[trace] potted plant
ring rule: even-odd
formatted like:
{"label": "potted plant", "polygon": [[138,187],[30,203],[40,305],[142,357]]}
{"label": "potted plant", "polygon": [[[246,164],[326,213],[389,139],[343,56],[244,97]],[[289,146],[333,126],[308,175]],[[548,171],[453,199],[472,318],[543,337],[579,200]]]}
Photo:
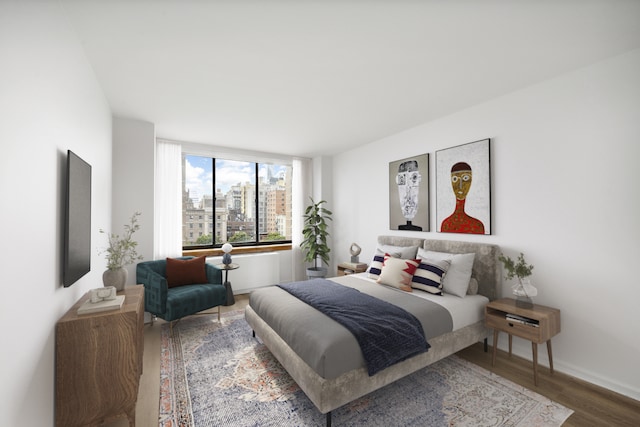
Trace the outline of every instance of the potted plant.
{"label": "potted plant", "polygon": [[530,282],[528,278],[532,273],[534,266],[526,263],[523,253],[520,254],[516,262],[509,257],[502,254],[497,258],[503,263],[504,268],[507,272],[506,279],[510,280],[517,276],[519,282],[512,286],[513,292],[516,297],[516,306],[526,308],[530,308],[533,306],[532,297],[537,295],[537,290]]}
{"label": "potted plant", "polygon": [[327,221],[332,220],[331,216],[332,212],[322,206],[326,201],[322,200],[316,203],[311,197],[311,204],[306,208],[304,213],[303,240],[300,247],[305,251],[305,262],[313,262],[315,266],[307,268],[307,274],[308,278],[315,277],[325,277],[327,272],[327,268],[321,265],[325,263],[328,267],[330,249],[327,243],[327,239],[329,235]]}
{"label": "potted plant", "polygon": [[137,253],[137,242],[133,240],[132,236],[140,227],[137,221],[141,212],[135,212],[132,216],[129,223],[124,225],[124,233],[122,236],[112,233],[107,233],[100,228],[100,232],[107,234],[109,246],[101,253],[106,253],[107,269],[103,274],[103,280],[104,286],[113,286],[119,291],[123,289],[127,280],[128,272],[124,267],[144,258]]}

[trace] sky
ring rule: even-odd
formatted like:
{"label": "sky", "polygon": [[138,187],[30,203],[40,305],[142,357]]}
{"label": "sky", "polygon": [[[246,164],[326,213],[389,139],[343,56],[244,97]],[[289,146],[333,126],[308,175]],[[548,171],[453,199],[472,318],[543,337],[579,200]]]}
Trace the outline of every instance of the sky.
{"label": "sky", "polygon": [[[192,156],[187,155],[185,161],[185,187],[190,190],[191,197],[199,199],[204,195],[211,194],[213,176],[212,169],[212,159],[208,157]],[[218,159],[216,159],[217,166],[216,177],[216,188],[220,189],[224,194],[229,190],[231,186],[248,182],[254,183],[255,168],[253,163]],[[266,177],[267,173],[267,167],[272,167],[272,173],[276,174],[284,170],[287,166],[275,165],[260,165],[259,176]]]}

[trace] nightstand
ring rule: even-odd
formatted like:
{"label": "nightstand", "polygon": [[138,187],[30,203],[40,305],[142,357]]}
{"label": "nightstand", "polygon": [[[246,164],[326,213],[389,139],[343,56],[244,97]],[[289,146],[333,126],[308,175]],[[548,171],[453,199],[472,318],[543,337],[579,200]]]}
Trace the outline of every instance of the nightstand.
{"label": "nightstand", "polygon": [[503,298],[490,302],[485,308],[485,325],[494,330],[493,343],[492,366],[496,365],[495,361],[499,332],[506,332],[509,337],[509,355],[512,355],[512,335],[531,341],[532,345],[534,383],[537,387],[537,362],[538,356],[537,347],[539,343],[546,342],[549,361],[550,373],[553,374],[553,366],[551,338],[560,332],[560,310],[553,308],[535,304],[530,308],[517,307],[515,299]]}
{"label": "nightstand", "polygon": [[337,265],[337,275],[342,276],[357,273],[366,272],[368,265],[365,263],[358,263],[344,262]]}

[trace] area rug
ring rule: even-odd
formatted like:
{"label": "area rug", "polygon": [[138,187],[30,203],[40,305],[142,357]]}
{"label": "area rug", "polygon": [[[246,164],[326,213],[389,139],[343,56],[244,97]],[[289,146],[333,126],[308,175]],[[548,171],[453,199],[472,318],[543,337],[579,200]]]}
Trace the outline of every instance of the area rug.
{"label": "area rug", "polygon": [[[320,413],[259,339],[254,336],[241,311],[226,314],[218,324],[217,315],[202,315],[185,318],[171,328],[164,323],[161,336],[161,379],[159,422],[160,427],[257,426],[324,426],[327,418]],[[333,426],[559,426],[572,414],[572,410],[453,355],[332,412]]]}

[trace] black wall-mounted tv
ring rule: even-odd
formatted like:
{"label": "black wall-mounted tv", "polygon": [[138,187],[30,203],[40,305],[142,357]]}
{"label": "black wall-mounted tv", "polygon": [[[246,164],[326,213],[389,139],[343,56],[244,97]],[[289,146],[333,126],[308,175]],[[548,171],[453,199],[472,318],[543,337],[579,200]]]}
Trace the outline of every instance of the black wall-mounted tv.
{"label": "black wall-mounted tv", "polygon": [[83,276],[90,271],[91,251],[91,166],[72,151],[68,149],[67,156],[66,197],[64,259],[63,274],[63,283],[65,287],[69,287]]}

